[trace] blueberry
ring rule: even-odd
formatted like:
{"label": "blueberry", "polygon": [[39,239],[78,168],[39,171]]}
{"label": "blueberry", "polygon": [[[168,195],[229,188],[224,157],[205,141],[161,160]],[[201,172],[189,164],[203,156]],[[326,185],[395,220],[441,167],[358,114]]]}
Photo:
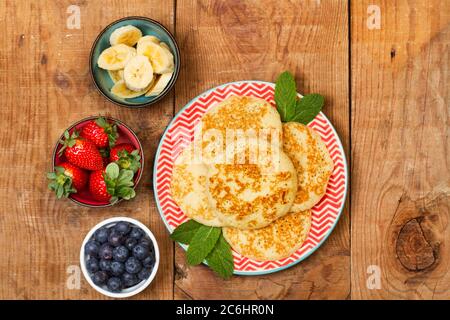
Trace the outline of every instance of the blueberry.
{"label": "blueberry", "polygon": [[108,276],[106,272],[104,271],[98,271],[93,275],[92,279],[95,284],[100,286],[101,285],[106,284],[104,283],[108,280]]}
{"label": "blueberry", "polygon": [[100,245],[97,241],[93,240],[90,240],[86,243],[85,248],[85,253],[91,256],[97,257],[99,251]]}
{"label": "blueberry", "polygon": [[106,243],[102,245],[99,250],[99,257],[102,259],[108,260],[112,259],[113,253],[113,247],[107,243]]}
{"label": "blueberry", "polygon": [[119,246],[123,243],[124,239],[122,235],[118,233],[114,230],[114,231],[110,233],[108,240],[108,243],[113,246],[115,247]]}
{"label": "blueberry", "polygon": [[155,262],[155,259],[153,255],[149,255],[149,256],[145,258],[142,262],[143,267],[148,268],[153,267]]}
{"label": "blueberry", "polygon": [[130,234],[129,235],[130,237],[135,239],[137,240],[141,239],[144,234],[144,233],[141,229],[137,227],[133,227],[131,230]]}
{"label": "blueberry", "polygon": [[149,255],[153,256],[154,258],[155,254],[153,243],[149,246]]}
{"label": "blueberry", "polygon": [[130,257],[125,263],[125,269],[128,273],[135,274],[139,272],[142,268],[142,266],[139,260],[134,257]]}
{"label": "blueberry", "polygon": [[130,250],[132,250],[135,246],[138,243],[136,239],[130,237],[126,239],[124,244],[125,244],[126,247]]}
{"label": "blueberry", "polygon": [[124,235],[128,234],[129,230],[130,232],[130,227],[129,223],[122,221],[120,222],[119,222],[114,226],[114,230],[119,234]]}
{"label": "blueberry", "polygon": [[143,268],[138,274],[139,281],[140,280],[145,280],[149,278],[152,271],[152,268]]}
{"label": "blueberry", "polygon": [[109,260],[101,259],[99,262],[99,266],[100,270],[108,272],[111,270],[111,261]]}
{"label": "blueberry", "polygon": [[97,259],[93,257],[90,257],[86,262],[86,268],[89,272],[94,273],[98,271],[99,269],[99,263]]}
{"label": "blueberry", "polygon": [[109,229],[105,227],[98,229],[94,234],[94,239],[101,244],[102,244],[108,241],[109,231]]}
{"label": "blueberry", "polygon": [[133,286],[138,283],[138,279],[136,275],[125,272],[122,276],[122,282],[124,286],[124,287],[128,288]]}
{"label": "blueberry", "polygon": [[124,264],[121,262],[117,261],[113,261],[111,264],[110,273],[114,276],[119,276],[124,273],[125,268]]}
{"label": "blueberry", "polygon": [[116,277],[111,277],[107,282],[107,286],[110,291],[113,292],[119,292],[122,288],[122,283],[120,278]]}
{"label": "blueberry", "polygon": [[146,258],[149,254],[149,248],[141,243],[140,243],[133,248],[133,256],[140,260],[142,260]]}
{"label": "blueberry", "polygon": [[141,239],[140,244],[141,244],[148,247],[149,249],[153,247],[153,245],[150,239],[149,239],[145,237],[146,238]]}
{"label": "blueberry", "polygon": [[124,246],[119,246],[113,249],[113,258],[115,261],[124,262],[126,261],[129,255],[129,250]]}

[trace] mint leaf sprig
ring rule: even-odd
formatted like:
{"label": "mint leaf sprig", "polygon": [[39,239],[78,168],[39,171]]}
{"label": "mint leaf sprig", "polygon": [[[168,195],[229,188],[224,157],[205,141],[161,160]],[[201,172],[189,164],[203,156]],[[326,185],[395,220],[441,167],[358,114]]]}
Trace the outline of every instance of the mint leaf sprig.
{"label": "mint leaf sprig", "polygon": [[203,225],[191,219],[183,223],[176,228],[170,236],[172,240],[179,242],[183,244],[189,245],[193,237],[198,230],[198,229]]}
{"label": "mint leaf sprig", "polygon": [[222,232],[220,228],[202,225],[197,231],[192,238],[189,245],[187,252],[187,260],[188,264],[193,265],[197,265],[201,263],[215,247],[216,244]]}
{"label": "mint leaf sprig", "polygon": [[225,279],[229,278],[233,275],[234,267],[234,262],[231,247],[222,235],[221,235],[212,251],[210,252],[206,258],[206,261],[211,268],[213,270],[220,276]]}
{"label": "mint leaf sprig", "polygon": [[222,234],[221,228],[206,226],[199,223],[193,220],[188,220],[188,221],[178,226],[171,235],[172,239],[178,242],[189,245],[187,252],[187,261],[189,265],[197,265],[206,260],[209,267],[218,275],[224,279],[228,279],[232,276],[234,269],[234,263],[231,248],[224,238]]}
{"label": "mint leaf sprig", "polygon": [[286,71],[281,73],[276,81],[275,90],[275,100],[282,122],[298,122],[306,125],[314,119],[321,110],[324,104],[324,97],[319,94],[309,94],[304,96],[300,100],[297,95],[296,83],[293,76],[290,72]]}

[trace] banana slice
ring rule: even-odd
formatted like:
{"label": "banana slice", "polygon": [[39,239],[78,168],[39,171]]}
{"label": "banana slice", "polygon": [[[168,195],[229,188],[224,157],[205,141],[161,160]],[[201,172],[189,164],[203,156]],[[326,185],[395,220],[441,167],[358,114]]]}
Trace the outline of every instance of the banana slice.
{"label": "banana slice", "polygon": [[118,70],[108,70],[108,73],[114,83],[116,83],[121,80],[123,80],[123,76],[124,70],[122,69]]}
{"label": "banana slice", "polygon": [[149,88],[145,95],[146,97],[151,96],[155,96],[159,95],[163,91],[170,81],[172,77],[173,73],[165,73],[160,76],[156,81],[155,79],[155,84]]}
{"label": "banana slice", "polygon": [[[159,44],[163,49],[167,50],[168,54],[172,57],[172,62],[173,60],[173,55],[169,46],[164,42],[160,42]],[[172,63],[173,65],[173,62]]]}
{"label": "banana slice", "polygon": [[153,71],[158,74],[162,74],[169,73],[173,72],[174,68],[174,59],[172,53],[168,50],[153,42],[149,41],[145,41],[138,47],[137,52],[139,55],[143,55],[147,57],[150,61],[153,67]]}
{"label": "banana slice", "polygon": [[149,89],[147,88],[143,89],[145,90],[137,91],[133,91],[128,88],[123,80],[119,80],[113,87],[112,86],[111,93],[121,98],[134,98],[143,95]]}
{"label": "banana slice", "polygon": [[127,25],[122,27],[115,29],[110,36],[110,44],[113,46],[119,44],[124,44],[130,46],[134,46],[142,36],[142,32],[137,28],[131,25]]}
{"label": "banana slice", "polygon": [[150,35],[146,35],[148,36],[144,36],[138,40],[137,44],[137,48],[138,47],[143,44],[143,43],[149,41],[158,44],[160,43],[160,41],[157,37]]}
{"label": "banana slice", "polygon": [[152,66],[147,57],[141,55],[137,55],[131,59],[125,67],[124,72],[124,81],[127,87],[131,90],[136,91],[140,91],[146,88],[151,84],[153,77],[153,70]]}
{"label": "banana slice", "polygon": [[103,69],[108,70],[118,70],[123,69],[128,62],[136,55],[136,49],[128,46],[124,44],[118,44],[104,50],[100,55],[97,62],[98,66]]}
{"label": "banana slice", "polygon": [[171,52],[170,47],[164,42],[160,42],[159,45],[164,48],[170,52]]}

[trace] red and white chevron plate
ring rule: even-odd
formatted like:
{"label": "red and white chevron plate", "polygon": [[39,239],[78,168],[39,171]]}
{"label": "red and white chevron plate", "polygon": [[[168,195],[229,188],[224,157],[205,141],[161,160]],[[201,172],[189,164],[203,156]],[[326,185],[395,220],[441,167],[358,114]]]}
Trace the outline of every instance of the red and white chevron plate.
{"label": "red and white chevron plate", "polygon": [[[170,187],[173,164],[179,154],[193,139],[195,128],[201,118],[207,111],[218,103],[233,95],[246,96],[252,96],[265,99],[274,105],[274,83],[258,81],[240,81],[225,84],[209,90],[195,98],[184,107],[175,117],[167,128],[161,140],[156,154],[153,179],[155,198],[161,216],[167,227],[171,233],[180,224],[188,219],[171,197]],[[244,257],[233,251],[234,258],[235,274],[246,275],[257,275],[275,272],[289,267],[301,261],[311,254],[324,242],[335,226],[343,209],[347,190],[347,168],[344,150],[336,131],[324,114],[320,113],[308,126],[316,130],[325,142],[334,162],[334,169],[328,185],[326,194],[312,210],[312,224],[308,237],[301,248],[289,257],[281,260],[263,262],[257,261]]]}

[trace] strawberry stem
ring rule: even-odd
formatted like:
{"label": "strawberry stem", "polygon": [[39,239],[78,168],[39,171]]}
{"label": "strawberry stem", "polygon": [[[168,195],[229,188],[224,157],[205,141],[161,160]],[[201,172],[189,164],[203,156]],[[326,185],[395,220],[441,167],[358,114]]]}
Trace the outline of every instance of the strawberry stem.
{"label": "strawberry stem", "polygon": [[57,198],[59,199],[63,197],[68,197],[70,194],[78,192],[72,185],[72,178],[64,174],[65,169],[59,166],[55,167],[55,172],[51,172],[47,174],[47,177],[50,181],[48,185],[48,188],[56,193]]}
{"label": "strawberry stem", "polygon": [[79,132],[76,130],[74,130],[71,136],[68,131],[67,129],[64,133],[64,136],[65,140],[60,139],[59,142],[62,146],[58,153],[60,157],[63,154],[64,150],[68,147],[72,147],[75,145],[76,141],[79,137]]}
{"label": "strawberry stem", "polygon": [[130,154],[128,151],[124,150],[119,151],[118,154],[119,159],[115,162],[119,165],[119,167],[123,169],[127,169],[132,170],[134,174],[138,171],[141,166],[141,165],[140,161],[141,157],[139,154],[139,150],[135,149],[137,150],[133,150]]}
{"label": "strawberry stem", "polygon": [[107,134],[109,142],[109,146],[112,147],[114,146],[117,140],[118,136],[117,126],[116,123],[109,123],[104,117],[100,117],[95,121],[97,125],[104,129],[104,132]]}
{"label": "strawberry stem", "polygon": [[113,203],[117,201],[121,198],[128,200],[135,197],[134,184],[133,178],[134,174],[132,170],[124,169],[119,168],[118,164],[114,163],[110,163],[107,167],[104,174],[104,180],[107,188],[107,192],[111,195],[110,203]]}

